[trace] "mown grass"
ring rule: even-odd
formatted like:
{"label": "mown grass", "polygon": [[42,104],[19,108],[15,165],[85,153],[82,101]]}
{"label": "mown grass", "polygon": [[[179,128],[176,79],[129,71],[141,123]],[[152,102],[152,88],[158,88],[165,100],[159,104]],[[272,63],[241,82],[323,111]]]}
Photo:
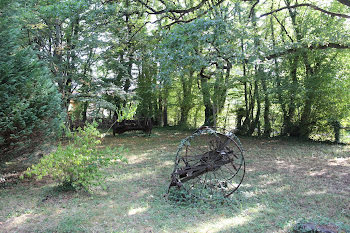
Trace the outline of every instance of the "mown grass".
{"label": "mown grass", "polygon": [[40,182],[26,181],[0,189],[0,232],[289,232],[295,224],[302,220],[337,224],[347,232],[350,222],[350,146],[336,145],[288,140],[242,138],[247,165],[247,174],[242,187],[226,202],[175,202],[164,197],[169,184],[177,147],[180,141],[191,133],[182,131],[157,129],[151,137],[146,137],[141,134],[130,133],[115,137],[107,136],[103,145],[128,147],[125,154],[129,162],[108,168],[105,172],[109,175],[106,181],[107,190],[96,189],[93,194],[59,190],[49,178]]}

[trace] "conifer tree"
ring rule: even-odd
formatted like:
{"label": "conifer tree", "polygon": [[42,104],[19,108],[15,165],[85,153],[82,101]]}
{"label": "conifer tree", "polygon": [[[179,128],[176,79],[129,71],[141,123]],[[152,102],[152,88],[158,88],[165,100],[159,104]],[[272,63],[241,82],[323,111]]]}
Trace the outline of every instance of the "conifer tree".
{"label": "conifer tree", "polygon": [[21,31],[15,21],[15,18],[10,15],[10,11],[6,10],[0,22],[0,61],[0,156],[0,160],[11,158],[15,154],[20,155],[19,150],[27,149],[39,144],[58,128],[61,109],[60,97],[56,87],[52,82],[49,72],[44,63],[40,62],[34,52],[30,47],[24,47],[19,40]]}

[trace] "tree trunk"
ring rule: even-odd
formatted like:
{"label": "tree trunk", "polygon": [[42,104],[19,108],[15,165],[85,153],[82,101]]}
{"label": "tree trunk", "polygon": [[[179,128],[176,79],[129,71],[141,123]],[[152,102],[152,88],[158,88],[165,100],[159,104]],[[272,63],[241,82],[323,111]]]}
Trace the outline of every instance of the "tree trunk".
{"label": "tree trunk", "polygon": [[182,76],[181,78],[182,92],[182,100],[180,104],[180,111],[181,115],[180,118],[179,125],[186,126],[187,126],[188,116],[189,112],[193,106],[192,101],[192,87],[193,77],[193,73],[191,70],[189,74],[187,81],[186,78],[186,76]]}
{"label": "tree trunk", "polygon": [[253,104],[252,105],[251,116],[252,122],[247,133],[248,136],[251,136],[254,132],[258,125],[260,119],[261,105],[259,94],[258,83],[257,79],[254,83],[254,94],[252,99],[253,103],[255,102],[256,100],[257,106],[257,110],[256,115],[254,120],[254,104]]}
{"label": "tree trunk", "polygon": [[83,105],[82,120],[85,125],[86,119],[87,121],[87,116],[88,102],[84,102]]}
{"label": "tree trunk", "polygon": [[264,74],[261,80],[264,93],[264,132],[263,136],[266,137],[270,137],[272,129],[271,130],[270,113],[270,101],[268,91],[267,89],[266,78]]}
{"label": "tree trunk", "polygon": [[168,90],[166,86],[165,89],[165,90],[163,102],[163,127],[167,127],[169,125],[168,122],[167,104],[168,96]]}
{"label": "tree trunk", "polygon": [[180,110],[181,115],[180,118],[179,125],[185,126],[187,125],[188,117],[189,109],[187,108],[183,108],[183,106]]}
{"label": "tree trunk", "polygon": [[303,55],[303,57],[305,68],[306,77],[305,78],[305,90],[306,88],[305,102],[300,121],[299,135],[303,138],[308,139],[311,132],[311,128],[312,124],[310,117],[311,119],[311,111],[314,100],[314,96],[312,84],[312,80],[314,75],[314,68],[312,68],[309,62],[308,57],[306,51]]}
{"label": "tree trunk", "polygon": [[203,98],[203,102],[205,107],[205,118],[204,125],[208,126],[212,126],[214,125],[213,106],[211,102],[210,95],[209,87],[208,85],[208,81],[207,77],[202,76],[201,79],[201,89]]}
{"label": "tree trunk", "polygon": [[290,76],[292,81],[292,85],[289,89],[289,99],[288,112],[285,116],[283,124],[284,126],[283,130],[283,134],[291,136],[297,136],[297,129],[295,125],[293,124],[293,120],[295,113],[296,109],[296,105],[295,101],[296,97],[296,92],[298,88],[297,71],[297,66],[299,58],[296,54],[291,60],[290,58],[291,67]]}
{"label": "tree trunk", "polygon": [[331,122],[332,127],[333,126],[335,141],[336,143],[340,143],[340,135],[341,123],[338,121],[335,121]]}
{"label": "tree trunk", "polygon": [[[163,111],[164,105],[163,103],[164,101],[161,93],[159,93],[158,101],[158,105],[155,106],[157,107],[155,119],[156,118],[158,119],[156,120],[159,126],[162,126],[163,122]],[[150,110],[149,112],[151,112]]]}

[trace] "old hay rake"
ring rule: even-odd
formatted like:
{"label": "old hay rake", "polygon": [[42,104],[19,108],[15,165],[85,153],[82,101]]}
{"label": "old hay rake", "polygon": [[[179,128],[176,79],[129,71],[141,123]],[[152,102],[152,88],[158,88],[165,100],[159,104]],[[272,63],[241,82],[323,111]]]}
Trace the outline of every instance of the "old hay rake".
{"label": "old hay rake", "polygon": [[229,196],[238,189],[242,182],[245,174],[245,163],[242,146],[239,140],[232,132],[222,129],[215,129],[208,127],[201,127],[190,136],[184,139],[180,144],[177,152],[174,169],[171,178],[171,182],[169,186],[168,194],[171,188],[176,187],[181,190],[185,190],[190,195],[198,198],[207,199],[213,199]]}

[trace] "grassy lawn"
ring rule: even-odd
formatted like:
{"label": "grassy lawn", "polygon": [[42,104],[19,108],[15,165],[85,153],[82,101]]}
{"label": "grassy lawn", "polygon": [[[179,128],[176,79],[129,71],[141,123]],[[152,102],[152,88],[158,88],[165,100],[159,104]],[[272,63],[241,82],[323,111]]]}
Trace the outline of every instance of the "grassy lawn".
{"label": "grassy lawn", "polygon": [[177,203],[164,197],[169,182],[179,141],[191,133],[172,130],[157,129],[150,138],[137,133],[128,133],[117,137],[107,136],[103,144],[117,147],[124,145],[128,150],[125,154],[129,162],[108,168],[105,172],[109,174],[106,184],[108,190],[96,189],[93,194],[59,190],[49,178],[39,182],[31,180],[23,181],[0,189],[0,232],[288,232],[300,219],[337,224],[348,230],[346,225],[350,225],[350,146],[335,145],[288,140],[242,138],[247,166],[247,174],[242,186],[224,203],[189,202]]}

